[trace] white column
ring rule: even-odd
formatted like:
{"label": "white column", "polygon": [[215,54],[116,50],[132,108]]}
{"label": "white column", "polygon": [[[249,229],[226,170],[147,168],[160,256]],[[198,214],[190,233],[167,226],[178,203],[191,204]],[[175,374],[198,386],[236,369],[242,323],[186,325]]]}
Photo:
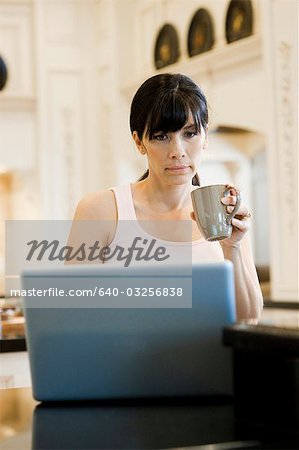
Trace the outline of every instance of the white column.
{"label": "white column", "polygon": [[267,73],[268,115],[268,158],[269,180],[270,222],[271,262],[271,299],[279,301],[299,301],[298,290],[298,131],[298,0],[266,0],[263,4],[264,9],[265,39],[265,64]]}
{"label": "white column", "polygon": [[83,0],[70,1],[66,0],[35,0],[35,29],[37,80],[38,150],[42,204],[42,217],[49,219],[71,219],[76,204],[85,191],[85,186],[89,176],[87,172],[89,157],[93,143],[90,137],[89,121],[91,114],[89,80],[91,70],[89,65],[90,33],[90,17],[92,13],[92,2]]}

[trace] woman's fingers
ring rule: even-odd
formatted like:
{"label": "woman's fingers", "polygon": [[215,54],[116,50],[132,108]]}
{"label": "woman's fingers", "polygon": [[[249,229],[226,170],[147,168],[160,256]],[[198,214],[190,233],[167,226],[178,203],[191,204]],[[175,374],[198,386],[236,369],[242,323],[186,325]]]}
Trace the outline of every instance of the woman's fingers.
{"label": "woman's fingers", "polygon": [[234,196],[230,195],[232,196],[228,196],[222,197],[222,199],[221,200],[223,204],[228,205],[235,205],[236,203],[236,196]]}
{"label": "woman's fingers", "polygon": [[236,213],[235,217],[240,219],[243,220],[247,220],[251,218],[251,214],[247,208],[246,207],[242,207],[241,209],[240,207]]}
{"label": "woman's fingers", "polygon": [[[235,217],[241,219],[246,219],[246,220],[250,218],[251,216],[251,215],[247,207],[243,205],[241,205],[236,212]],[[233,210],[233,207],[229,207],[232,208]]]}
{"label": "woman's fingers", "polygon": [[[223,204],[227,205],[227,212],[230,213],[233,211],[236,203],[236,197],[234,196],[226,196],[228,197],[223,197],[221,200]],[[247,207],[243,205],[240,205],[236,212],[236,216],[237,216],[240,218],[247,219],[251,217],[251,215]]]}
{"label": "woman's fingers", "polygon": [[232,225],[242,232],[245,233],[249,230],[249,226],[247,222],[248,221],[241,220],[234,217],[232,220]]}

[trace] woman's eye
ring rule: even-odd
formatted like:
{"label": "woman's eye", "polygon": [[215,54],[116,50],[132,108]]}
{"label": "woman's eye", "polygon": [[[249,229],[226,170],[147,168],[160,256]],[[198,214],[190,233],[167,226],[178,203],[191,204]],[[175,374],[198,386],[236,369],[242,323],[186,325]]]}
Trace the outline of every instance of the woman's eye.
{"label": "woman's eye", "polygon": [[189,131],[185,133],[185,136],[189,138],[191,138],[197,135],[199,133],[195,130],[193,131]]}
{"label": "woman's eye", "polygon": [[163,141],[167,139],[168,138],[167,134],[165,134],[161,133],[161,134],[154,135],[154,139],[159,141]]}

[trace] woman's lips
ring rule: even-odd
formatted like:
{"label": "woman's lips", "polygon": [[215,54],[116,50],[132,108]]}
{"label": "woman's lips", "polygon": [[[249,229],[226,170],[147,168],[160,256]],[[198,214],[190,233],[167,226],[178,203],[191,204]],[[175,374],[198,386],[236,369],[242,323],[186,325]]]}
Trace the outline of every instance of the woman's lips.
{"label": "woman's lips", "polygon": [[184,171],[188,169],[189,169],[190,166],[185,165],[183,166],[179,166],[167,167],[166,169],[167,171],[176,172],[176,173],[179,172]]}

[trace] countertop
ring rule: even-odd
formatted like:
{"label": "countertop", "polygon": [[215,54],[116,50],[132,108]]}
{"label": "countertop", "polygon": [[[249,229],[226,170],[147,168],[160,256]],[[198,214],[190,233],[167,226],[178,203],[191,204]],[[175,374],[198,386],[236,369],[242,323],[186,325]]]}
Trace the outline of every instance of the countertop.
{"label": "countertop", "polygon": [[90,449],[186,449],[190,447],[194,450],[271,449],[297,449],[297,441],[277,429],[264,428],[259,425],[238,420],[234,413],[234,405],[231,400],[198,398],[135,400],[127,401],[83,402],[55,404],[38,404],[32,399],[30,387],[23,389],[7,389],[0,392],[0,434],[1,450],[16,449],[21,450],[59,449],[63,450]]}
{"label": "countertop", "polygon": [[[249,404],[250,399],[242,399],[242,386],[237,382],[238,398],[197,398],[134,400],[39,404],[33,400],[31,388],[0,389],[0,434],[1,450],[12,449],[24,450],[51,449],[71,449],[106,448],[147,449],[178,448],[183,449],[191,446],[195,449],[216,450],[241,449],[299,449],[298,430],[293,433],[280,424],[279,414],[273,415],[274,422],[263,423],[261,414],[255,412],[263,411],[267,416],[283,384],[280,372],[278,380],[275,370],[266,376],[254,362],[251,369],[257,376],[259,385],[258,396],[252,399],[254,412],[248,416],[243,412],[250,411]],[[289,338],[297,350],[299,326],[299,310],[265,308],[260,323],[256,326],[250,326],[243,323],[235,324],[228,333],[229,344],[236,350],[238,355],[253,349],[257,334],[262,333],[266,336],[275,336],[276,344],[285,345]],[[0,356],[20,359],[20,354],[27,358],[27,352],[18,352]],[[264,396],[263,389],[267,390],[268,385],[271,391]],[[245,379],[246,383],[256,384],[256,381]],[[243,380],[243,374],[239,372],[238,381]],[[276,354],[284,356],[284,348]],[[267,376],[272,377],[272,383],[268,383]],[[298,358],[291,354],[297,365]],[[284,414],[283,409],[277,413]],[[292,387],[287,387],[292,393]],[[298,406],[295,404],[297,414]],[[244,365],[242,360],[241,369]]]}
{"label": "countertop", "polygon": [[[299,330],[299,310],[294,303],[293,308],[289,307],[284,307],[282,303],[279,307],[275,307],[275,302],[269,303],[268,301],[268,306],[265,307],[263,311],[262,316],[258,324],[265,327],[268,327],[274,326],[283,329]],[[18,318],[10,323],[6,323],[2,328],[2,332],[0,335],[0,353],[26,351],[26,346],[24,320],[23,318]]]}

